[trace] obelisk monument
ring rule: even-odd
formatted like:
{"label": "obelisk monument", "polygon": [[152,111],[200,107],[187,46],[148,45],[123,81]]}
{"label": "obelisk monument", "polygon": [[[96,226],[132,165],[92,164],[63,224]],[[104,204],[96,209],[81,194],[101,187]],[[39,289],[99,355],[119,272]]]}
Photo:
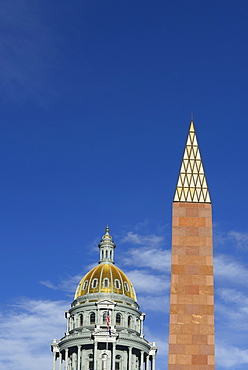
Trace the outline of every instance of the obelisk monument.
{"label": "obelisk monument", "polygon": [[215,370],[214,320],[214,288],[212,234],[212,208],[210,196],[193,122],[192,119],[190,126],[174,198],[172,217],[172,255],[170,301],[170,324],[168,370]]}

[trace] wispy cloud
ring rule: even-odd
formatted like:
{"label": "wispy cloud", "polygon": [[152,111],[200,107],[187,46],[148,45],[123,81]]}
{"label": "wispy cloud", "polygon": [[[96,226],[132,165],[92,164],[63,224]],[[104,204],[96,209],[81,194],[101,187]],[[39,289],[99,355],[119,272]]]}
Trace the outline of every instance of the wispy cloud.
{"label": "wispy cloud", "polygon": [[169,286],[169,279],[164,279],[166,278],[162,275],[158,275],[150,274],[150,273],[146,271],[136,270],[132,270],[134,271],[129,271],[127,274],[130,279],[134,285],[135,289],[138,293],[151,292],[151,288],[154,294],[158,292],[165,291]]}
{"label": "wispy cloud", "polygon": [[162,294],[157,296],[153,295],[149,292],[151,294],[147,295],[143,295],[138,297],[138,301],[142,309],[145,309],[145,311],[160,312],[164,313],[165,315],[166,310],[169,306],[169,294],[164,293],[162,296]]}
{"label": "wispy cloud", "polygon": [[230,231],[228,234],[229,238],[233,240],[236,246],[237,247],[241,249],[247,249],[248,247],[248,233],[244,232],[243,233],[235,231]]}
{"label": "wispy cloud", "polygon": [[246,284],[248,277],[248,270],[245,265],[243,265],[239,262],[235,260],[232,256],[224,255],[217,255],[214,260],[214,264],[215,274],[216,278],[224,278],[227,280],[232,281],[237,284],[237,283],[242,284]]}
{"label": "wispy cloud", "polygon": [[20,302],[1,309],[0,320],[1,331],[0,336],[0,370],[17,370],[33,370],[35,363],[35,370],[41,370],[48,369],[52,361],[52,357],[49,351],[49,344],[54,338],[58,339],[62,337],[66,327],[63,311],[68,308],[69,303],[64,301],[35,300],[24,298],[19,301]]}
{"label": "wispy cloud", "polygon": [[71,294],[75,292],[77,285],[80,281],[84,275],[81,273],[78,274],[74,276],[69,276],[61,278],[58,284],[53,283],[49,281],[40,281],[40,285],[41,284],[53,290],[60,290]]}
{"label": "wispy cloud", "polygon": [[248,364],[248,350],[241,349],[237,347],[233,346],[216,346],[216,358],[217,366],[224,368],[233,370],[237,370],[241,364]]}
{"label": "wispy cloud", "polygon": [[129,231],[126,235],[122,240],[122,242],[133,243],[131,244],[147,246],[152,247],[157,247],[161,246],[164,242],[164,238],[165,237],[154,234],[146,235],[140,235],[140,234]]}
{"label": "wispy cloud", "polygon": [[131,265],[135,267],[144,268],[150,268],[154,270],[163,271],[169,273],[170,271],[171,256],[171,252],[168,250],[158,249],[145,247],[143,248],[139,248],[129,249],[125,256],[123,257],[122,262],[125,265]]}

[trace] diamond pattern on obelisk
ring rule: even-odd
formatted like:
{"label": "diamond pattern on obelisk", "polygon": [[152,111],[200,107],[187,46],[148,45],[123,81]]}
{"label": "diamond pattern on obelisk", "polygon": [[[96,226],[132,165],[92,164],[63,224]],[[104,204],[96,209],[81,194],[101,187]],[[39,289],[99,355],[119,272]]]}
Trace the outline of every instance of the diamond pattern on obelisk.
{"label": "diamond pattern on obelisk", "polygon": [[203,203],[209,203],[211,202],[208,188],[205,176],[199,148],[193,122],[191,122],[183,158],[175,194],[174,199],[175,202],[180,201],[186,202]]}

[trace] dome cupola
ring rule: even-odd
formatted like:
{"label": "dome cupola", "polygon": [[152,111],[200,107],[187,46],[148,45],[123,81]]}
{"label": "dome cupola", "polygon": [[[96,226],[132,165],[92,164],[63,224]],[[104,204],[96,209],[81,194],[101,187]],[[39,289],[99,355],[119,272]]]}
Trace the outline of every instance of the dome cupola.
{"label": "dome cupola", "polygon": [[114,263],[114,250],[116,246],[113,241],[112,237],[109,232],[110,232],[110,230],[108,226],[107,226],[105,230],[105,233],[102,238],[98,246],[99,246],[100,252],[100,259],[99,263]]}
{"label": "dome cupola", "polygon": [[110,294],[119,295],[118,299],[121,299],[120,295],[122,296],[122,300],[128,298],[136,302],[137,300],[135,291],[133,286],[129,278],[119,268],[114,265],[114,250],[116,246],[110,234],[110,230],[108,226],[107,226],[101,240],[99,244],[100,254],[100,260],[98,265],[90,270],[80,281],[76,290],[75,296],[75,300],[82,296],[87,297],[92,300],[88,295],[106,293]]}

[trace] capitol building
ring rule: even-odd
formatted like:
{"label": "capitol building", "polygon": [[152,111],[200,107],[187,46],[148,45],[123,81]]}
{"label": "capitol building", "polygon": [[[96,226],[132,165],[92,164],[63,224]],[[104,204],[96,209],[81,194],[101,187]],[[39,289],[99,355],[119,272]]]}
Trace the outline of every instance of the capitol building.
{"label": "capitol building", "polygon": [[74,299],[69,310],[65,312],[67,323],[65,335],[59,340],[53,340],[51,347],[53,354],[53,370],[139,370],[143,369],[150,370],[155,370],[157,347],[155,342],[150,343],[144,338],[143,329],[143,323],[145,319],[145,314],[141,312],[138,304],[134,287],[129,279],[114,263],[115,244],[110,234],[110,230],[107,226],[99,245],[100,257],[98,265],[92,269],[81,279],[76,290]]}

